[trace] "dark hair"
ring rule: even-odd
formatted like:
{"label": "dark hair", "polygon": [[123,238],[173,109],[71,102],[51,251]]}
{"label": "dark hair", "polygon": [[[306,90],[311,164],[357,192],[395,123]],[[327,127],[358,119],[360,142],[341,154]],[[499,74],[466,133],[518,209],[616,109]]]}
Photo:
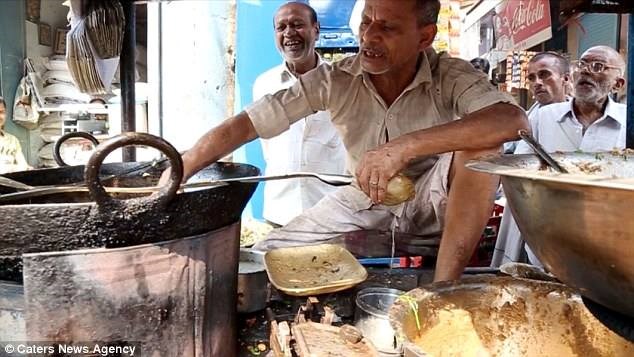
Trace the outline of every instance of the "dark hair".
{"label": "dark hair", "polygon": [[6,103],[3,97],[1,95],[0,98],[0,104],[2,104],[6,109]]}
{"label": "dark hair", "polygon": [[293,1],[288,1],[279,7],[275,14],[283,7],[289,4],[297,4],[302,6],[309,12],[312,23],[313,24],[317,23],[318,20],[316,11],[305,1],[297,0]]}
{"label": "dark hair", "polygon": [[440,0],[415,0],[415,9],[418,14],[418,24],[421,25],[436,24],[438,20],[438,16],[440,9]]}
{"label": "dark hair", "polygon": [[483,58],[478,57],[473,59],[470,62],[473,66],[478,68],[483,72],[488,74],[490,68],[490,64],[489,61]]}
{"label": "dark hair", "polygon": [[565,74],[570,73],[570,63],[568,59],[563,55],[559,53],[551,51],[543,52],[538,53],[529,60],[529,63],[534,63],[540,59],[549,57],[555,59],[557,63],[556,66],[560,74]]}

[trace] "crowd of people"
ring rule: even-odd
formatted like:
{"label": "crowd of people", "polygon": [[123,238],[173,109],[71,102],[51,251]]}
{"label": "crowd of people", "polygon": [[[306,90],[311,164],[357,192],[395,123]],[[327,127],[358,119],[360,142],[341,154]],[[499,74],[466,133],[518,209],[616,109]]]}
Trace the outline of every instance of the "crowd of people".
{"label": "crowd of people", "polygon": [[[406,0],[398,1],[366,0],[361,16],[358,53],[332,63],[324,62],[314,48],[321,29],[315,10],[303,2],[289,2],[280,7],[274,17],[274,42],[283,59],[282,63],[259,76],[253,87],[254,102],[204,135],[183,156],[184,180],[248,142],[260,137],[266,162],[266,174],[274,175],[297,171],[307,171],[354,175],[357,181],[351,186],[334,188],[312,179],[266,183],[263,217],[276,228],[254,248],[264,250],[290,246],[337,242],[342,233],[360,230],[398,230],[405,233],[441,237],[434,280],[459,279],[473,252],[490,217],[499,181],[497,177],[467,169],[464,164],[469,160],[488,154],[528,153],[532,150],[518,140],[518,130],[528,130],[549,151],[599,151],[625,147],[625,106],[614,101],[611,95],[624,86],[625,62],[618,52],[607,46],[591,47],[572,63],[562,53],[540,52],[529,61],[527,79],[535,103],[526,111],[489,79],[490,64],[482,58],[467,61],[434,51],[432,47],[440,5],[439,0]],[[521,261],[540,264],[525,244],[509,210],[505,210],[492,265]],[[0,99],[0,173],[28,168],[17,139],[4,131],[5,103]],[[414,180],[415,199],[393,206],[384,204],[388,182],[400,173]]]}
{"label": "crowd of people", "polygon": [[[625,148],[626,130],[626,105],[613,101],[613,94],[618,92],[624,85],[625,62],[619,53],[612,48],[605,46],[596,46],[588,49],[581,55],[579,60],[572,63],[559,54],[551,52],[539,53],[530,61],[527,76],[530,83],[530,90],[536,100],[535,105],[529,109],[528,116],[533,137],[549,152],[572,152],[580,150],[586,152],[608,151]],[[497,266],[510,262],[529,262],[534,265],[542,267],[541,263],[521,238],[521,233],[509,210],[504,210],[493,258],[492,265]],[[519,142],[514,150],[515,154],[533,153],[531,149],[523,142]],[[568,88],[572,82],[572,91]]]}
{"label": "crowd of people", "polygon": [[[412,148],[414,138],[448,141],[454,119],[469,122],[481,111],[514,103],[496,90],[494,80],[489,87],[484,79],[464,66],[464,62],[439,55],[420,43],[433,21],[425,22],[425,15],[434,14],[434,1],[413,1],[414,11],[419,16],[414,27],[422,37],[390,42],[406,32],[406,26],[393,26],[402,18],[391,13],[403,9],[404,5],[386,6],[370,1],[363,10],[360,35],[361,48],[355,57],[336,64],[324,64],[313,46],[319,33],[319,23],[313,8],[303,3],[287,3],[277,11],[274,21],[277,47],[285,62],[261,75],[254,86],[254,99],[264,98],[241,113],[251,121],[254,135],[264,137],[289,129],[271,139],[261,139],[268,173],[275,174],[308,168],[321,172],[341,173],[344,161],[342,154],[347,151],[347,170],[357,176],[358,185],[331,192],[321,183],[274,183],[266,186],[264,217],[278,227],[256,249],[271,249],[276,247],[331,242],[343,232],[361,229],[395,229],[421,235],[436,234],[443,236],[435,280],[456,278],[473,249],[490,204],[492,183],[498,181],[480,177],[476,189],[481,192],[464,192],[456,173],[467,155],[496,151],[495,145],[503,144],[503,153],[532,153],[524,143],[499,136],[494,140],[465,147],[453,141],[440,148],[431,143]],[[589,48],[576,62],[571,63],[563,53],[539,52],[529,60],[527,79],[534,104],[524,111],[534,137],[550,151],[599,151],[625,147],[625,106],[611,100],[611,95],[624,86],[624,61],[614,49],[604,46]],[[539,266],[539,262],[522,240],[520,232],[508,208],[503,216],[492,264],[498,266],[507,262],[529,262]],[[401,170],[410,173],[417,165],[424,168],[413,174],[416,179],[416,201],[395,208],[381,205],[386,181]],[[434,100],[436,112],[431,115],[423,111],[415,115],[399,101],[422,83],[420,79],[430,81],[430,85],[440,96],[440,105]],[[473,217],[463,229],[454,227],[458,199],[477,199],[482,203],[470,205],[468,214]],[[473,80],[463,91],[442,97],[458,83],[439,79],[454,79],[457,72]],[[466,110],[454,107],[472,93],[479,93],[487,98]],[[282,123],[270,124],[265,119],[291,104],[291,112]],[[486,59],[476,58],[469,61],[473,68],[489,77],[490,65]],[[392,58],[402,51],[417,59],[416,63],[399,63]],[[344,79],[353,84],[354,97],[346,97],[339,82]],[[355,117],[349,110],[361,104],[373,110],[361,110],[365,118]],[[399,68],[409,69],[409,78],[390,73]],[[417,105],[425,103],[425,94],[406,103]],[[397,45],[406,43],[418,50],[416,55]],[[299,76],[322,65],[302,80],[294,88]],[[311,126],[319,129],[322,141],[315,137],[316,131],[307,129]],[[444,100],[453,101],[453,107],[442,106]],[[408,146],[408,155],[403,158],[402,146]],[[497,114],[495,121],[504,121],[506,116]],[[350,135],[353,129],[361,130],[362,135]],[[204,145],[204,138],[194,148],[200,150]],[[522,126],[521,120],[513,122],[516,129]],[[468,126],[474,135],[483,132]],[[373,96],[368,99],[362,95],[367,92]],[[294,112],[309,114],[303,118]],[[337,129],[344,141],[338,141]]]}

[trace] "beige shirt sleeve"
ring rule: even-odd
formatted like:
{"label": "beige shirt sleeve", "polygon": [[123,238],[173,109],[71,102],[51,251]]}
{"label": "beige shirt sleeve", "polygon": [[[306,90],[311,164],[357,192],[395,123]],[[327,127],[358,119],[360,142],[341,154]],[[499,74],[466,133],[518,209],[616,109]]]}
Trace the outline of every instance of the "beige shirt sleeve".
{"label": "beige shirt sleeve", "polygon": [[488,77],[484,74],[475,70],[468,62],[457,59],[451,59],[446,70],[442,91],[446,103],[452,107],[455,114],[459,118],[494,104],[499,103],[508,103],[517,105],[512,97],[507,93],[499,91],[489,81]]}
{"label": "beige shirt sleeve", "polygon": [[307,116],[326,109],[328,105],[330,84],[330,64],[323,64],[299,77],[295,84],[287,89],[279,91],[273,94],[266,95],[259,100],[249,105],[244,109],[250,118],[259,137],[266,139],[276,136],[285,131],[296,121]]}
{"label": "beige shirt sleeve", "polygon": [[507,103],[517,105],[514,99],[507,93],[498,90],[486,80],[478,80],[461,93],[456,100],[455,106],[456,112],[459,117],[469,114],[497,103]]}

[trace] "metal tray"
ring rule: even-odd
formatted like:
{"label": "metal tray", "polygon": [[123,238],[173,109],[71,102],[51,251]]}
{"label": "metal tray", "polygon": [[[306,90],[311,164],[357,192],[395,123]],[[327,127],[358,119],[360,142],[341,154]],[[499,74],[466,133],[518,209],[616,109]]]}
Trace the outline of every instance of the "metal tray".
{"label": "metal tray", "polygon": [[341,246],[330,244],[281,248],[269,251],[265,254],[264,263],[270,282],[279,290],[287,294],[295,296],[304,296],[328,293],[344,290],[364,281],[367,277],[367,272],[350,252]]}

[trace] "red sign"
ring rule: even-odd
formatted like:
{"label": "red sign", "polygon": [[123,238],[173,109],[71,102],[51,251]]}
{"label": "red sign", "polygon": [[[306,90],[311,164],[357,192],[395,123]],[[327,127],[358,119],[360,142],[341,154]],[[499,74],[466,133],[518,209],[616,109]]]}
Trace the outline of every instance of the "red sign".
{"label": "red sign", "polygon": [[549,0],[506,0],[496,8],[496,15],[494,21],[496,35],[496,48],[499,50],[522,50],[527,49],[551,38],[552,37],[550,7]]}

